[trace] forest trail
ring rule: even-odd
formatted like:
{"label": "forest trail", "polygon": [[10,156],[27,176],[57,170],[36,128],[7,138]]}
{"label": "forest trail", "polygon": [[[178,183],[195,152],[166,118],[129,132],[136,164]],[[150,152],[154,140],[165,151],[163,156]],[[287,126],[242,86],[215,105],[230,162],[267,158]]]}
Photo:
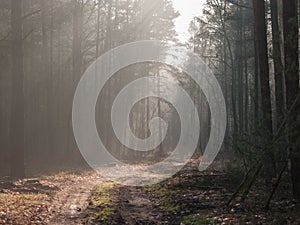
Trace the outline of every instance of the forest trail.
{"label": "forest trail", "polygon": [[[89,206],[92,201],[91,199],[93,195],[98,193],[98,190],[112,181],[105,180],[98,172],[90,171],[79,174],[70,175],[66,181],[61,180],[56,185],[60,188],[54,194],[52,199],[50,208],[51,216],[49,224],[54,225],[85,224],[93,223],[94,217],[94,213],[91,213]],[[155,221],[158,225],[164,219],[165,215],[150,198],[141,188],[133,186],[124,186],[113,182],[114,186],[107,191],[114,193],[111,196],[112,203],[116,208],[115,217],[117,217],[121,220],[122,224],[129,224],[144,223],[148,221]],[[105,174],[116,179],[114,173],[118,177],[122,174],[128,183],[134,184],[147,180],[156,178],[162,174],[145,174],[150,177],[136,177],[137,171],[141,171],[142,167],[141,165],[131,166],[124,166],[120,167],[115,165],[101,168],[100,174]]]}
{"label": "forest trail", "polygon": [[[99,194],[99,190],[109,183],[113,183],[113,186],[107,190],[110,194],[110,201],[115,210],[112,221],[111,219],[108,224],[118,221],[118,224],[168,224],[168,213],[160,208],[158,203],[153,200],[153,196],[142,187],[130,186],[126,186],[109,181],[105,179],[95,172],[90,171],[68,176],[67,182],[59,181],[56,185],[60,187],[53,195],[50,208],[51,216],[49,224],[52,225],[87,224],[94,224],[95,215],[98,212],[93,212],[92,207],[93,196]],[[133,175],[138,173],[136,172],[141,170],[141,165],[134,166],[111,166],[102,168],[100,174],[111,174],[111,178],[116,172],[119,177],[118,171],[122,171],[128,182],[134,184],[138,183],[140,179],[145,180],[156,178],[162,175],[152,173],[150,178],[142,177],[137,178]],[[110,206],[105,205],[104,210]],[[103,220],[100,224],[106,224]],[[100,206],[95,207],[99,210]]]}
{"label": "forest trail", "polygon": [[103,182],[103,179],[99,177],[95,172],[90,172],[77,177],[73,180],[64,184],[59,191],[55,194],[53,199],[51,211],[53,213],[49,225],[61,225],[78,224],[82,224],[82,220],[84,216],[84,212],[87,207],[89,202],[88,200],[93,190],[94,189]]}
{"label": "forest trail", "polygon": [[[172,224],[177,225],[186,224],[299,224],[299,210],[292,201],[279,197],[285,196],[284,189],[272,203],[271,211],[262,210],[264,199],[264,192],[259,185],[255,187],[255,191],[251,192],[247,201],[241,202],[237,199],[232,205],[226,206],[227,201],[232,195],[234,188],[233,177],[220,170],[217,165],[211,167],[205,172],[198,171],[198,162],[192,159],[182,170],[172,177],[160,183],[143,187],[122,185],[106,180],[94,171],[59,172],[49,176],[10,181],[4,179],[0,180],[0,224],[30,224],[73,225],[88,224],[115,225]],[[112,167],[104,171],[116,171],[119,167]],[[127,178],[131,178],[128,167],[121,170],[128,172]]]}
{"label": "forest trail", "polygon": [[168,219],[166,213],[158,207],[158,204],[153,201],[150,196],[146,192],[139,188],[135,187],[130,187],[121,187],[119,190],[119,194],[117,212],[120,216],[123,223],[124,224],[169,224]]}

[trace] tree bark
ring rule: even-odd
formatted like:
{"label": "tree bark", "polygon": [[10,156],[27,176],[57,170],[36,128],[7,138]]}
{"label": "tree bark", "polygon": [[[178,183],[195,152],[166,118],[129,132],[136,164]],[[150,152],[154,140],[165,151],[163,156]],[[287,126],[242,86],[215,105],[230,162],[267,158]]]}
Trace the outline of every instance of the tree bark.
{"label": "tree bark", "polygon": [[73,0],[73,8],[74,6],[73,13],[73,38],[72,49],[73,67],[74,85],[77,85],[77,81],[79,80],[82,70],[82,47],[81,49],[82,41],[82,10],[81,12],[82,8],[81,0]]}
{"label": "tree bark", "polygon": [[269,145],[272,139],[272,119],[271,98],[269,78],[268,50],[267,45],[267,33],[265,13],[265,1],[259,0],[253,0],[254,21],[255,27],[255,35],[258,61],[259,77],[260,81],[261,99],[261,103],[262,119],[261,123],[262,129],[262,134],[266,134],[260,139],[265,143],[263,149],[266,149],[262,153],[262,160],[264,163],[264,173],[266,185],[271,185],[271,179],[275,176],[275,172],[272,163],[269,158],[273,158],[273,154],[272,149],[270,151],[269,147],[264,147]]}
{"label": "tree bark", "polygon": [[96,58],[98,58],[100,54],[100,27],[101,11],[101,0],[98,0],[97,3],[97,26],[96,41]]}
{"label": "tree bark", "polygon": [[277,0],[270,0],[271,8],[272,31],[273,56],[274,68],[275,85],[276,103],[276,123],[279,124],[283,117],[284,109],[285,109],[284,104],[284,93],[283,89],[284,81],[283,66],[282,59],[282,55],[280,43],[280,33],[279,28],[278,11],[278,7]]}
{"label": "tree bark", "polygon": [[265,2],[261,0],[253,0],[253,5],[255,24],[255,36],[257,44],[258,62],[260,81],[261,88],[262,106],[262,124],[267,131],[271,134],[272,133],[271,104],[269,77],[268,53],[267,42],[267,34],[265,14]]}
{"label": "tree bark", "polygon": [[[299,56],[298,43],[299,45],[298,36],[298,27],[297,4],[297,0],[283,0],[283,27],[284,41],[285,63],[286,89],[287,103],[287,107],[290,108],[294,103],[296,99],[299,92]],[[295,107],[295,111],[290,115],[288,127],[288,138],[290,143],[291,163],[291,172],[293,188],[293,192],[295,199],[300,200],[300,150],[299,145],[297,145],[298,138],[299,120],[300,106],[299,101]]]}
{"label": "tree bark", "polygon": [[23,50],[22,35],[23,31],[22,26],[22,0],[11,0],[11,17],[12,39],[12,95],[11,118],[11,129],[10,133],[11,149],[11,176],[20,178],[25,176],[24,159],[24,91],[24,87],[23,54]]}

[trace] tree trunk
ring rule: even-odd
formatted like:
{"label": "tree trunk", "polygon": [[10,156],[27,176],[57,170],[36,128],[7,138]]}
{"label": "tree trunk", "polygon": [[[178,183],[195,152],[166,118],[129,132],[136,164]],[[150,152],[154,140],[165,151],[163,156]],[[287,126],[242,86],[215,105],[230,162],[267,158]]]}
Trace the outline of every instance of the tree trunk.
{"label": "tree trunk", "polygon": [[23,60],[22,25],[22,0],[11,0],[11,17],[12,39],[12,95],[11,118],[11,130],[10,134],[11,146],[11,177],[25,177],[24,158],[24,94],[23,85],[24,81]]}
{"label": "tree trunk", "polygon": [[[289,108],[291,108],[295,101],[299,92],[299,70],[298,31],[297,3],[297,0],[283,0],[283,27],[284,41],[285,63],[286,86],[287,106]],[[300,150],[299,145],[297,145],[298,138],[299,138],[297,133],[299,126],[299,120],[300,106],[299,101],[295,108],[293,112],[289,117],[289,125],[288,138],[290,143],[291,159],[291,172],[293,188],[293,192],[295,199],[300,200]]]}
{"label": "tree trunk", "polygon": [[243,28],[243,17],[242,13],[243,13],[241,9],[238,9],[239,15],[240,13],[239,20],[237,30],[237,41],[236,39],[237,44],[236,48],[236,52],[237,60],[236,58],[237,70],[237,84],[238,84],[236,88],[237,89],[236,93],[237,95],[238,109],[239,126],[238,130],[241,135],[244,131],[244,115],[243,111],[244,99],[243,93],[244,89],[244,77],[243,71],[244,73],[243,62]]}
{"label": "tree trunk", "polygon": [[82,39],[81,35],[82,31],[82,11],[81,13],[82,7],[81,0],[73,0],[73,8],[74,6],[73,13],[73,37],[72,50],[73,66],[74,86],[76,86],[82,71],[82,55],[81,51]]}
{"label": "tree trunk", "polygon": [[[83,55],[82,52],[82,41],[83,19],[83,0],[73,0],[73,28],[72,51],[72,66],[73,80],[72,93],[72,97],[74,92],[82,74]],[[81,156],[79,152],[80,151],[74,151],[76,148],[75,142],[71,126],[72,126],[72,118],[70,110],[68,113],[70,113],[67,130],[68,134],[68,145],[66,153],[66,158],[68,158],[72,161],[70,162],[74,162],[78,163],[81,159]],[[71,155],[72,154],[73,155],[71,159],[67,156]]]}
{"label": "tree trunk", "polygon": [[269,76],[268,52],[267,43],[267,34],[265,14],[265,1],[259,0],[253,0],[254,19],[255,25],[255,35],[258,61],[260,83],[261,97],[261,103],[262,119],[261,124],[263,129],[261,134],[265,134],[261,140],[264,141],[264,151],[262,157],[262,159],[265,165],[264,167],[265,179],[266,185],[270,185],[272,177],[274,177],[275,173],[272,162],[271,163],[270,158],[273,158],[273,152],[269,148],[270,143],[272,139],[272,121],[271,98]]}
{"label": "tree trunk", "polygon": [[255,56],[255,63],[254,80],[254,92],[253,113],[253,120],[255,125],[255,129],[258,129],[258,123],[260,119],[261,116],[260,115],[259,98],[260,94],[259,75],[258,54],[258,46],[257,41],[256,39],[254,44]]}
{"label": "tree trunk", "polygon": [[47,124],[48,142],[48,152],[51,156],[53,155],[54,147],[54,126],[55,128],[54,119],[54,114],[53,105],[54,107],[53,100],[54,96],[53,95],[53,60],[54,40],[54,36],[53,5],[54,4],[51,0],[50,5],[51,3],[50,10],[50,36],[49,63],[48,69],[49,69],[47,81]]}
{"label": "tree trunk", "polygon": [[276,123],[279,124],[283,117],[284,109],[284,90],[283,92],[284,79],[282,57],[282,55],[280,43],[280,33],[279,28],[278,11],[278,7],[277,0],[270,0],[271,8],[272,31],[273,56],[274,68],[275,85],[276,103]]}
{"label": "tree trunk", "polygon": [[[159,97],[158,99],[157,97],[157,116],[162,119],[161,106],[161,97],[160,99],[161,93],[161,84],[160,80],[161,78],[160,71],[160,67],[161,66],[157,65],[157,79],[158,77],[157,86],[157,93]],[[159,160],[160,160],[163,155],[163,144],[162,141],[158,148],[158,154],[157,156]],[[159,136],[159,140],[162,140],[162,127],[161,120],[159,120]]]}
{"label": "tree trunk", "polygon": [[267,32],[266,28],[265,9],[265,2],[261,0],[253,0],[253,6],[255,22],[255,36],[257,44],[258,61],[260,80],[261,89],[262,105],[262,124],[269,134],[273,133],[272,132],[272,123],[271,114],[272,116],[271,107],[271,98],[270,93],[269,74],[268,56],[267,39]]}
{"label": "tree trunk", "polygon": [[97,29],[96,33],[97,31],[96,36],[96,58],[98,58],[100,54],[100,27],[101,11],[101,0],[98,0],[97,5],[98,9],[97,7]]}

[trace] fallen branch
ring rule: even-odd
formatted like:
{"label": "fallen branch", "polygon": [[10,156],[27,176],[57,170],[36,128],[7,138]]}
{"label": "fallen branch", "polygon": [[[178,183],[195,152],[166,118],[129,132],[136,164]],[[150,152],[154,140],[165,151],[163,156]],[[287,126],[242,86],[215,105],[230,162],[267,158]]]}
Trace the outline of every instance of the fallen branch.
{"label": "fallen branch", "polygon": [[251,172],[255,167],[256,166],[252,166],[247,172],[246,175],[245,175],[243,180],[237,189],[229,200],[226,205],[229,206],[233,200],[234,200],[241,190],[246,183]]}
{"label": "fallen branch", "polygon": [[241,202],[244,202],[248,195],[250,191],[250,190],[259,174],[263,166],[261,163],[257,168],[257,169],[254,174],[249,184],[243,194],[241,200]]}
{"label": "fallen branch", "polygon": [[[281,170],[273,187],[269,197],[264,208],[267,210],[268,210],[272,199],[279,185],[280,181],[282,178],[282,176],[288,165],[288,160],[286,160]],[[290,157],[289,155],[288,158]]]}

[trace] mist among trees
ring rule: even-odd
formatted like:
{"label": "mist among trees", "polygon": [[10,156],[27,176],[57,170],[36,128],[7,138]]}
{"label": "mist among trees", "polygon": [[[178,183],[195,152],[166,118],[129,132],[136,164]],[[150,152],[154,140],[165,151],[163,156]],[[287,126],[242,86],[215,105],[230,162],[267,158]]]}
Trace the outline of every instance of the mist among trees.
{"label": "mist among trees", "polygon": [[[0,7],[0,224],[39,224],[75,224],[299,224],[300,178],[300,137],[299,38],[299,0],[208,0],[189,24],[189,40],[184,42],[176,30],[175,23],[180,14],[174,7],[171,0],[2,0]],[[212,126],[211,108],[201,88],[186,72],[167,64],[152,62],[136,63],[120,70],[106,82],[97,100],[95,119],[100,139],[113,157],[139,170],[145,165],[152,165],[169,157],[178,143],[181,133],[181,116],[170,102],[158,97],[148,97],[136,103],[129,114],[131,132],[139,139],[148,139],[151,135],[150,121],[158,117],[163,119],[167,126],[167,133],[162,143],[150,151],[134,151],[119,141],[111,124],[111,113],[113,102],[124,87],[137,79],[151,76],[159,79],[150,89],[161,95],[169,90],[162,80],[168,79],[182,87],[193,101],[197,112],[188,116],[193,124],[198,118],[200,122],[199,140],[192,159],[175,175],[158,184],[142,187],[127,186],[104,180],[102,176],[91,169],[79,150],[74,136],[72,124],[72,108],[75,91],[84,73],[94,61],[109,51],[125,44],[145,40],[159,40],[165,43],[169,42],[185,48],[203,60],[217,78],[225,99],[227,115],[227,129],[222,147],[213,164],[205,171],[199,171],[198,167],[209,139]],[[130,177],[133,168],[113,164],[102,170],[109,174],[119,169]],[[163,136],[161,119],[157,136]],[[157,174],[153,172],[153,179],[159,179],[163,172]],[[16,207],[19,203],[24,209],[20,213]],[[192,65],[193,61],[187,58],[186,61]]]}

